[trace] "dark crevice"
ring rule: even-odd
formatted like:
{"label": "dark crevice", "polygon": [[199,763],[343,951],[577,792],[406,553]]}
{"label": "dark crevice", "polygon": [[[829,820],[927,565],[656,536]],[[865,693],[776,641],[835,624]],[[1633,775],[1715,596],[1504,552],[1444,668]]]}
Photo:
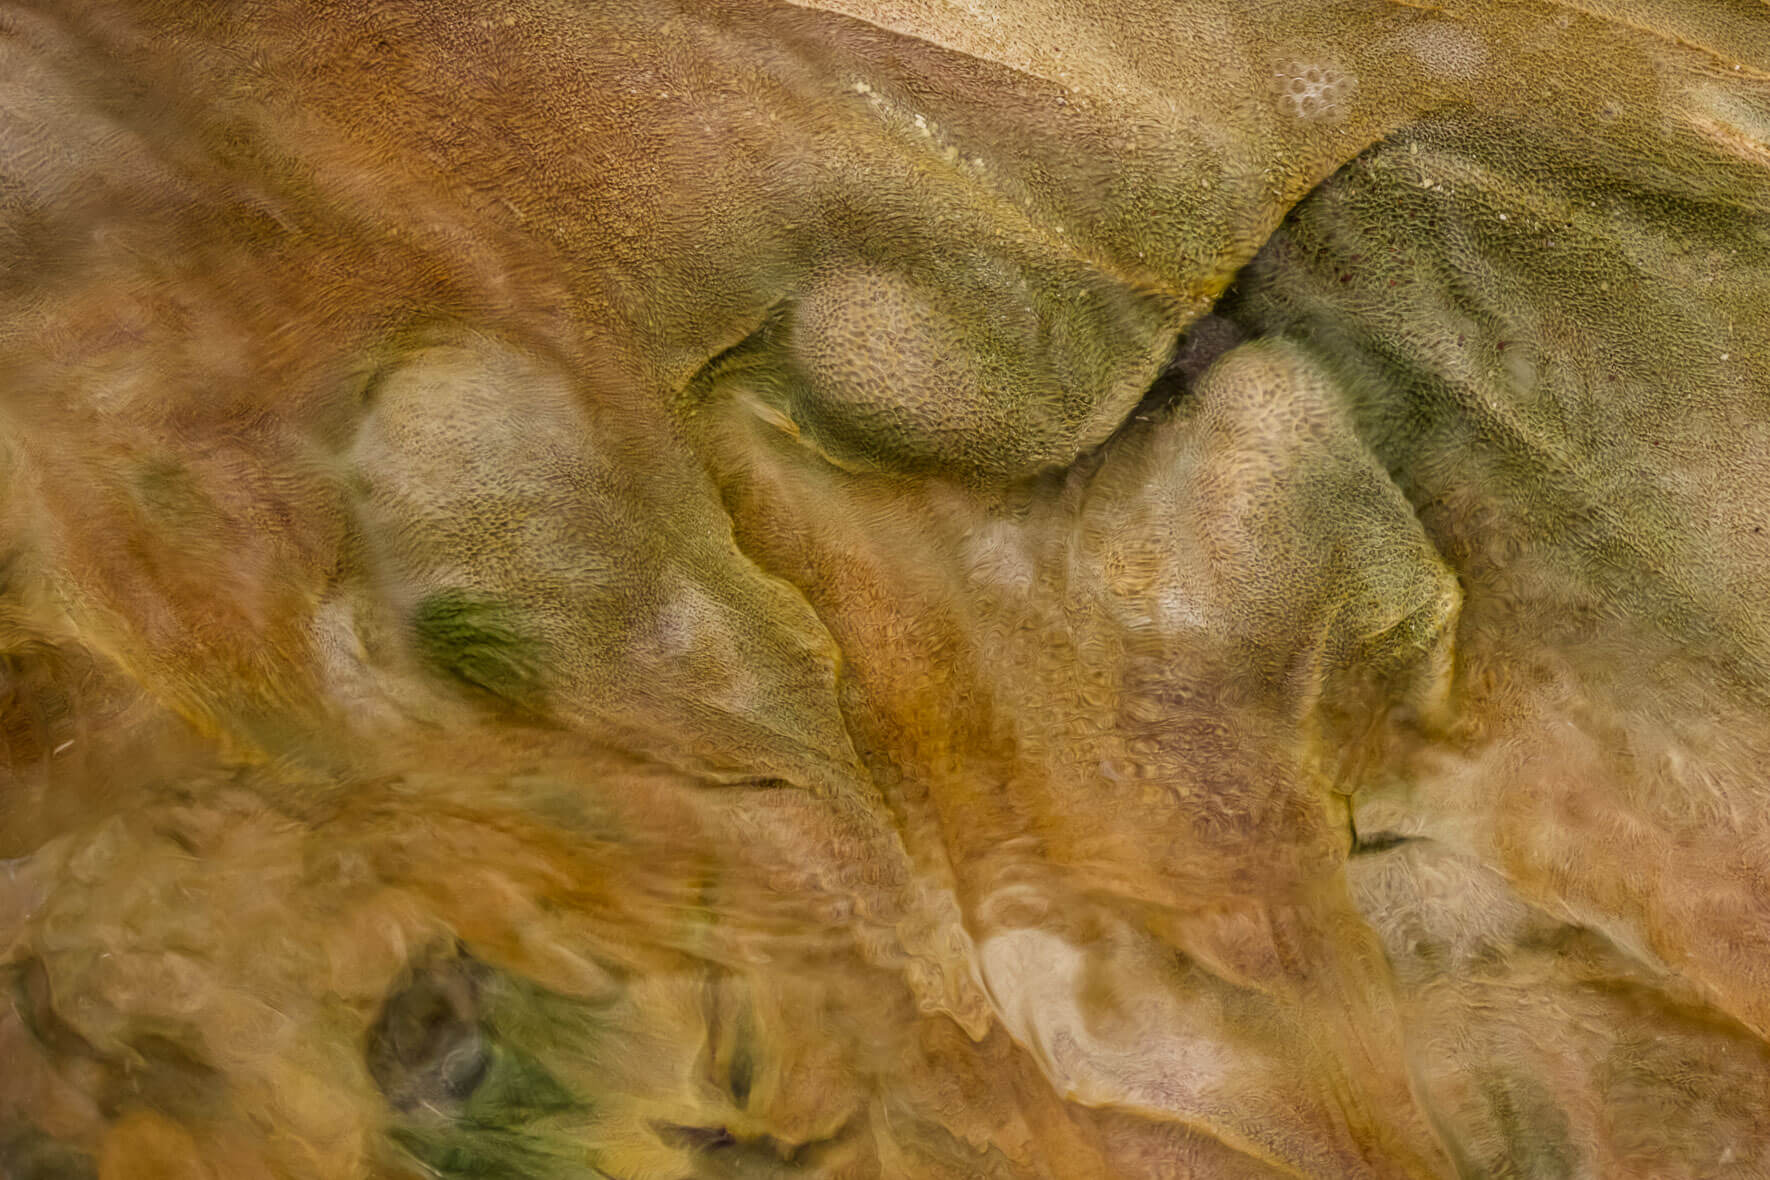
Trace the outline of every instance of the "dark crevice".
{"label": "dark crevice", "polygon": [[1415,838],[1390,831],[1383,831],[1361,839],[1356,835],[1351,851],[1351,856],[1373,854],[1391,850],[1402,845],[1414,842]]}
{"label": "dark crevice", "polygon": [[410,1110],[423,1106],[447,1109],[457,1107],[477,1089],[487,1074],[490,1058],[479,1016],[480,968],[463,956],[419,966],[387,999],[370,1032],[364,1054],[371,1076],[395,1109]]}
{"label": "dark crevice", "polygon": [[724,1126],[708,1127],[692,1126],[655,1121],[652,1128],[664,1144],[695,1151],[708,1152],[719,1151],[736,1145],[739,1140]]}
{"label": "dark crevice", "polygon": [[1145,424],[1165,420],[1190,396],[1203,376],[1222,355],[1253,337],[1253,333],[1231,317],[1220,313],[1224,305],[1220,300],[1219,306],[1195,319],[1177,335],[1168,358],[1132,410],[1102,442],[1077,454],[1067,465],[1049,467],[1024,477],[1012,484],[1011,498],[1017,500],[1055,495],[1068,483],[1091,478],[1106,458],[1138,433]]}
{"label": "dark crevice", "polygon": [[729,1070],[729,1091],[740,1108],[747,1107],[753,1084],[754,1063],[747,1049],[741,1046],[733,1054]]}
{"label": "dark crevice", "polygon": [[732,344],[713,355],[683,386],[677,394],[679,402],[688,407],[699,406],[711,397],[714,387],[720,380],[739,370],[754,366],[759,360],[765,369],[770,350],[780,339],[789,321],[793,307],[792,298],[782,298],[768,307],[755,322],[755,326]]}
{"label": "dark crevice", "polygon": [[1349,856],[1372,855],[1388,851],[1414,841],[1419,838],[1388,830],[1379,831],[1368,835],[1361,835],[1357,827],[1355,809],[1351,800],[1348,796],[1345,800],[1347,815],[1347,824],[1350,837]]}
{"label": "dark crevice", "polygon": [[1141,422],[1157,420],[1166,416],[1189,395],[1213,364],[1224,354],[1250,338],[1251,333],[1237,321],[1213,309],[1192,321],[1176,338],[1169,357],[1115,436]]}
{"label": "dark crevice", "polygon": [[1182,395],[1193,388],[1218,358],[1250,337],[1249,330],[1223,311],[1228,309],[1227,301],[1220,301],[1219,307],[1193,321],[1178,339],[1173,354],[1145,398],[1146,403],[1174,385]]}
{"label": "dark crevice", "polygon": [[654,1121],[651,1128],[663,1144],[705,1155],[726,1157],[732,1165],[773,1169],[783,1165],[788,1168],[817,1167],[829,1149],[849,1138],[855,1127],[850,1122],[824,1138],[795,1142],[767,1134],[740,1137],[724,1126],[697,1126]]}

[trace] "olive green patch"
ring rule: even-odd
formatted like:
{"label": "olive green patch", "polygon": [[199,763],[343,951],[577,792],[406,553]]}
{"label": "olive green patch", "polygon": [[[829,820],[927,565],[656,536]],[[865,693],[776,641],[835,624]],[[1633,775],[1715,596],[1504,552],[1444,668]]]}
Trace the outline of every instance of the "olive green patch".
{"label": "olive green patch", "polygon": [[1571,1142],[1567,1118],[1544,1087],[1530,1078],[1489,1076],[1480,1086],[1482,1097],[1487,1103],[1492,1122],[1504,1145],[1504,1155],[1489,1160],[1482,1174],[1493,1177],[1515,1177],[1519,1180],[1569,1180],[1578,1172],[1579,1153]]}
{"label": "olive green patch", "polygon": [[91,1158],[71,1148],[61,1145],[30,1126],[8,1134],[0,1143],[0,1174],[18,1180],[94,1180],[98,1170]]}
{"label": "olive green patch", "polygon": [[157,459],[143,464],[135,473],[134,492],[141,505],[156,519],[175,526],[198,527],[218,521],[222,515],[219,508],[193,475],[184,465],[173,459]]}
{"label": "olive green patch", "polygon": [[412,624],[419,653],[434,669],[528,712],[540,713],[544,705],[543,646],[523,625],[519,612],[496,600],[452,588],[424,598],[413,613]]}
{"label": "olive green patch", "polygon": [[466,1109],[468,1119],[503,1124],[519,1119],[529,1119],[582,1108],[583,1104],[535,1057],[509,1045],[497,1048],[488,1076],[475,1092]]}
{"label": "olive green patch", "polygon": [[392,1128],[389,1135],[398,1145],[435,1172],[448,1177],[571,1177],[596,1175],[567,1146],[574,1136],[546,1126],[553,1116],[570,1116],[586,1109],[539,1061],[520,1051],[501,1045],[496,1051],[487,1076],[458,1118],[439,1126],[414,1122]]}
{"label": "olive green patch", "polygon": [[436,1175],[452,1178],[497,1178],[501,1180],[586,1180],[601,1176],[582,1147],[587,1122],[593,1115],[591,1102],[577,1094],[526,1046],[581,1049],[587,1032],[593,1041],[596,1024],[566,1001],[513,980],[495,976],[486,981],[487,1020],[482,1027],[492,1050],[486,1073],[456,1115],[443,1120],[433,1111],[421,1111],[389,1128],[390,1140]]}
{"label": "olive green patch", "polygon": [[395,1142],[434,1174],[451,1178],[495,1178],[499,1180],[527,1180],[540,1177],[593,1176],[587,1169],[567,1170],[569,1162],[550,1151],[543,1140],[517,1129],[483,1126],[455,1125],[439,1131],[422,1131],[399,1127],[390,1133]]}

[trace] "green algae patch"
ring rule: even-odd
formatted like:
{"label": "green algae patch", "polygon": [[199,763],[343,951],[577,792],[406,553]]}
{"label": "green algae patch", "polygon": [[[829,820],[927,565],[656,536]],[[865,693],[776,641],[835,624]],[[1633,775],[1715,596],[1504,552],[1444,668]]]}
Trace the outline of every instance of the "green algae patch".
{"label": "green algae patch", "polygon": [[1479,1087],[1488,1105],[1493,1127],[1502,1145],[1502,1156],[1489,1160],[1483,1174],[1496,1177],[1527,1177],[1539,1180],[1567,1180],[1579,1172],[1579,1154],[1570,1141],[1567,1119],[1545,1087],[1529,1078],[1490,1076]]}
{"label": "green algae patch", "polygon": [[[537,1059],[505,1045],[495,1049],[486,1079],[472,1097],[460,1117],[436,1126],[413,1120],[389,1131],[397,1145],[436,1173],[446,1177],[589,1177],[597,1174],[585,1165],[581,1153],[568,1147],[578,1127],[573,1116],[581,1117],[588,1107],[573,1096]],[[565,1126],[553,1125],[563,1117]]]}
{"label": "green algae patch", "polygon": [[546,695],[543,673],[545,647],[525,623],[521,612],[498,600],[455,588],[431,594],[419,603],[411,619],[418,651],[425,662],[437,671],[526,712],[542,713]]}
{"label": "green algae patch", "polygon": [[457,1180],[497,1177],[512,1180],[591,1180],[604,1175],[592,1162],[593,1153],[583,1146],[596,1123],[595,1105],[573,1068],[570,1048],[561,1061],[561,1048],[603,1045],[607,1031],[595,1011],[512,977],[490,971],[481,978],[477,1027],[486,1050],[485,1067],[457,1108],[421,1107],[399,1118],[387,1131],[392,1144],[435,1175]]}

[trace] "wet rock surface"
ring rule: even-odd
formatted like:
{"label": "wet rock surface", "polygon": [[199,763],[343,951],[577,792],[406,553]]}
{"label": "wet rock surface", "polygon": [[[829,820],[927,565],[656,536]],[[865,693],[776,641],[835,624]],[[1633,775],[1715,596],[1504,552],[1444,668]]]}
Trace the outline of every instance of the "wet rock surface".
{"label": "wet rock surface", "polygon": [[927,3],[335,6],[76,2],[0,12],[0,360],[0,1176],[49,1177],[1744,1177],[1770,1175],[1770,837],[1761,768],[1770,762],[1770,369],[1770,34],[1744,10],[1698,5],[1087,4],[1023,0],[994,11]]}

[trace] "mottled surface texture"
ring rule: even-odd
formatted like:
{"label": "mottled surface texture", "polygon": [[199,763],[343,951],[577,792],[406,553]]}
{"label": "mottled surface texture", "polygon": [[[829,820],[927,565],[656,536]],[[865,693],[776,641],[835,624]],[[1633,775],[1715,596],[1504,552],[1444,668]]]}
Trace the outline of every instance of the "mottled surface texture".
{"label": "mottled surface texture", "polygon": [[8,1180],[911,1178],[1417,1177],[1655,1180],[1770,1176],[1770,10],[1755,0],[817,0],[6,0],[0,16],[0,1172]]}

